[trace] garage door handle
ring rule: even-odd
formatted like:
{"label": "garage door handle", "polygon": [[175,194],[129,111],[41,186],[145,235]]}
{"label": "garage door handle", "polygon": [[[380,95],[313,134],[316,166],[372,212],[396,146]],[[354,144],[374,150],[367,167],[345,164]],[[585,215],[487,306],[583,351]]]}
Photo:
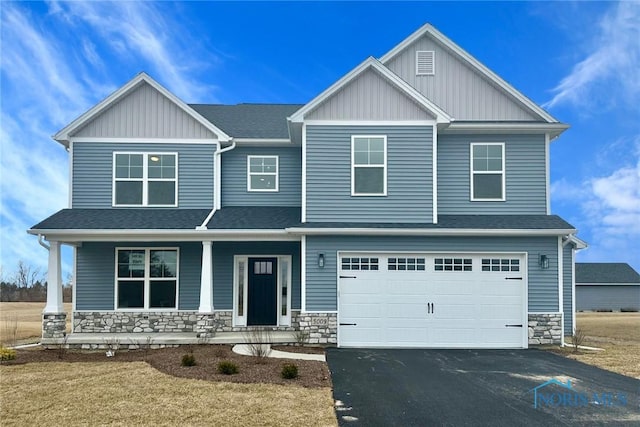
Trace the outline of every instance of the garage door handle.
{"label": "garage door handle", "polygon": [[357,277],[355,276],[347,276],[341,275],[338,277],[343,278],[351,278],[355,279]]}
{"label": "garage door handle", "polygon": [[506,324],[505,327],[520,327],[520,328],[524,326],[521,324]]}
{"label": "garage door handle", "polygon": [[427,303],[427,308],[428,314],[433,314],[434,312],[434,304],[432,303]]}
{"label": "garage door handle", "polygon": [[506,277],[505,280],[521,280],[524,278],[520,277]]}
{"label": "garage door handle", "polygon": [[355,326],[358,324],[354,323],[339,323],[340,326]]}

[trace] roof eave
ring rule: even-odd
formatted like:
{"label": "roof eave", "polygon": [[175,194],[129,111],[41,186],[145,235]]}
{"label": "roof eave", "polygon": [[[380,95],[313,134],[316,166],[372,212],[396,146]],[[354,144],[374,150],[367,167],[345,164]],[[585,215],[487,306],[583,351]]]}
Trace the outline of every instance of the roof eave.
{"label": "roof eave", "polygon": [[520,236],[524,235],[545,236],[550,236],[569,235],[577,231],[574,229],[467,229],[445,228],[438,229],[420,228],[368,228],[364,227],[352,228],[326,228],[304,227],[291,227],[286,229],[287,232],[295,234],[314,235],[328,234],[349,235],[367,235],[422,236]]}

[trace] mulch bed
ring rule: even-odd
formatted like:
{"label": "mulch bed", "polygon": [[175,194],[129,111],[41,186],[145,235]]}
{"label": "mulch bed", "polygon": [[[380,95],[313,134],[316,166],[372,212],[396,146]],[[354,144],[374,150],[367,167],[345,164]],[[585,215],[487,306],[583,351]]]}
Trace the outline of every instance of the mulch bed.
{"label": "mulch bed", "polygon": [[[105,350],[88,351],[72,350],[61,351],[56,349],[50,350],[39,348],[18,350],[16,360],[2,362],[3,365],[15,365],[38,362],[105,362],[126,362],[143,361],[162,372],[177,377],[214,381],[245,383],[266,383],[288,385],[297,385],[305,387],[332,387],[329,370],[326,363],[317,361],[292,360],[246,356],[233,353],[230,345],[194,345],[181,347],[144,350],[118,351],[114,357],[106,357]],[[240,373],[232,375],[218,374],[217,369],[218,363],[224,360],[231,361],[237,364]],[[297,379],[287,380],[281,377],[282,365],[292,363],[297,365],[299,375]],[[197,366],[187,367],[181,366],[182,356],[192,351]]]}

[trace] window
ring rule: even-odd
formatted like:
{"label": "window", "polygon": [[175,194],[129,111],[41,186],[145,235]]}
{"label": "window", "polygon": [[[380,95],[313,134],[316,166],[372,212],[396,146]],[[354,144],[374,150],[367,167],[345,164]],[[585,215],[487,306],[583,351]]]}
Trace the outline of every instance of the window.
{"label": "window", "polygon": [[342,270],[371,270],[375,271],[379,270],[379,258],[341,258],[341,266]]}
{"label": "window", "polygon": [[167,249],[155,248],[153,249],[117,249],[116,254],[117,263],[116,268],[116,301],[118,309],[177,309],[178,273],[178,249]]}
{"label": "window", "polygon": [[247,166],[248,173],[247,182],[247,187],[248,191],[273,192],[278,192],[278,156],[248,156],[247,161],[248,165]]}
{"label": "window", "polygon": [[351,191],[353,196],[384,196],[387,192],[386,167],[386,136],[352,136],[352,154]]}
{"label": "window", "polygon": [[471,143],[471,200],[474,201],[482,200],[487,201],[505,201],[505,160],[504,151],[505,147],[504,143]]}
{"label": "window", "polygon": [[518,259],[504,259],[500,258],[498,259],[482,259],[482,271],[485,272],[490,272],[488,271],[496,272],[500,271],[505,272],[520,272],[520,264]]}
{"label": "window", "polygon": [[435,73],[434,61],[435,57],[435,51],[416,51],[416,75],[434,75]]}
{"label": "window", "polygon": [[425,271],[425,258],[388,258],[388,271]]}
{"label": "window", "polygon": [[472,259],[452,258],[436,258],[434,262],[434,271],[472,271]]}
{"label": "window", "polygon": [[114,153],[114,163],[113,206],[177,206],[177,154],[132,153]]}

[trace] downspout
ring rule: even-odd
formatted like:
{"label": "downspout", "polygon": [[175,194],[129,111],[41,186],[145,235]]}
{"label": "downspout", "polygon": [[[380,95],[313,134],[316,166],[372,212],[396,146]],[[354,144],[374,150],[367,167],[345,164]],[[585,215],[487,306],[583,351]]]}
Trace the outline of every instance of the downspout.
{"label": "downspout", "polygon": [[43,236],[42,234],[38,234],[38,243],[44,248],[49,251],[50,250],[50,246],[46,243],[45,244]]}
{"label": "downspout", "polygon": [[216,150],[214,153],[214,205],[212,209],[208,215],[200,226],[196,227],[197,230],[206,230],[207,228],[206,224],[209,222],[217,210],[221,208],[221,167],[220,154],[232,150],[236,147],[236,143],[234,140],[231,145],[222,149],[218,141]]}

